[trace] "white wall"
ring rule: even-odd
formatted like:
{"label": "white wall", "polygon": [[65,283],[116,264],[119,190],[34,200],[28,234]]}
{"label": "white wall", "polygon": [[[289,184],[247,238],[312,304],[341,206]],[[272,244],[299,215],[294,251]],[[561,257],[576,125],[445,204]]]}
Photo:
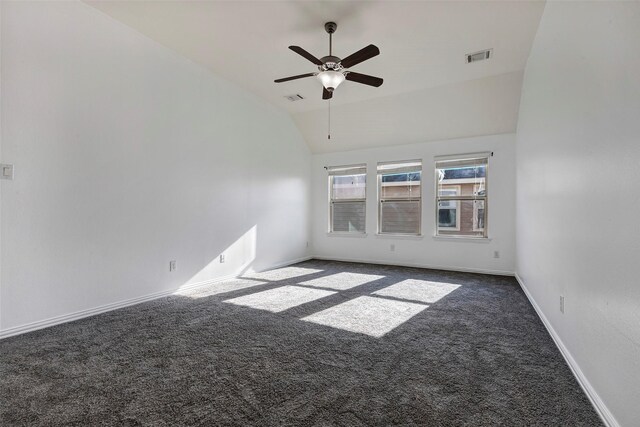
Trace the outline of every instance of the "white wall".
{"label": "white wall", "polygon": [[[515,244],[514,217],[515,189],[515,134],[498,135],[452,140],[334,153],[313,155],[313,191],[313,227],[312,238],[314,255],[324,258],[421,266],[496,273],[513,273]],[[477,152],[494,151],[494,156],[490,158],[488,177],[489,200],[488,205],[488,223],[490,240],[480,242],[476,240],[435,240],[434,156]],[[423,187],[422,238],[377,236],[377,191],[376,168],[379,161],[423,159]],[[328,234],[328,178],[324,166],[345,165],[367,163],[366,237],[345,237]],[[495,250],[500,252],[500,259],[493,258]],[[391,244],[395,245],[395,252],[390,251]]]}
{"label": "white wall", "polygon": [[[610,423],[637,427],[640,416],[640,202],[640,2],[548,2],[540,26],[525,74],[517,137],[517,273],[589,383],[595,399],[608,408]],[[559,295],[565,296],[565,314],[559,311]]]}
{"label": "white wall", "polygon": [[[289,116],[86,5],[74,2],[2,2],[2,117],[2,162],[15,164],[15,181],[2,181],[1,329],[5,332],[22,325],[235,273],[243,267],[261,269],[305,256],[308,238],[310,153]],[[177,271],[168,273],[169,260],[177,260]],[[217,255],[227,251],[226,264],[219,264]]]}

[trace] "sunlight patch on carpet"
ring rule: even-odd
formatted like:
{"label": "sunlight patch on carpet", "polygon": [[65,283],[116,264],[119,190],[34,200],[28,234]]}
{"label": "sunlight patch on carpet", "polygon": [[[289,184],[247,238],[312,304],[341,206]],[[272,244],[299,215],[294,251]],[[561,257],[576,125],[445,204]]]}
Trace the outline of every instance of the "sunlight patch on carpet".
{"label": "sunlight patch on carpet", "polygon": [[192,289],[181,290],[175,293],[175,295],[187,296],[187,297],[195,299],[217,295],[267,284],[268,283],[254,280],[233,279],[226,281],[212,284],[199,287]]}
{"label": "sunlight patch on carpet", "polygon": [[302,320],[344,330],[368,335],[379,338],[391,331],[425,309],[426,305],[366,296],[362,296],[303,318]]}
{"label": "sunlight patch on carpet", "polygon": [[280,312],[322,298],[335,294],[336,292],[293,286],[283,286],[277,288],[227,300],[223,302],[274,312]]}
{"label": "sunlight patch on carpet", "polygon": [[344,272],[334,274],[298,283],[301,285],[305,285],[323,288],[326,288],[338,290],[345,290],[384,278],[384,276]]}
{"label": "sunlight patch on carpet", "polygon": [[455,284],[440,282],[435,282],[412,279],[408,279],[379,290],[372,293],[376,295],[392,297],[407,300],[428,303],[435,303],[461,286]]}

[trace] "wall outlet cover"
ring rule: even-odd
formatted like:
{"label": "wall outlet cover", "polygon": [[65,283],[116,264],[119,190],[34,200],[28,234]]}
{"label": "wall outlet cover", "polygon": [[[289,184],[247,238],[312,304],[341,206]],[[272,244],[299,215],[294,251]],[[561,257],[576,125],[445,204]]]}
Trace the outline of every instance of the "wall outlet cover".
{"label": "wall outlet cover", "polygon": [[14,174],[14,166],[11,164],[0,164],[0,178],[2,179],[13,180]]}

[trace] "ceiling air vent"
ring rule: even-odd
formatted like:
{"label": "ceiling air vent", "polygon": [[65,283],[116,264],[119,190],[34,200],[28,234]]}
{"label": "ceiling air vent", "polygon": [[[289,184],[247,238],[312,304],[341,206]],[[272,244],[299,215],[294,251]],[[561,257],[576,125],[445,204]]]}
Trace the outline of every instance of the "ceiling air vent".
{"label": "ceiling air vent", "polygon": [[466,55],[466,62],[469,63],[481,61],[489,59],[492,55],[492,49],[489,49],[485,50],[469,54]]}
{"label": "ceiling air vent", "polygon": [[289,101],[293,102],[298,101],[304,99],[304,97],[299,94],[296,94],[292,95],[288,95],[284,97]]}

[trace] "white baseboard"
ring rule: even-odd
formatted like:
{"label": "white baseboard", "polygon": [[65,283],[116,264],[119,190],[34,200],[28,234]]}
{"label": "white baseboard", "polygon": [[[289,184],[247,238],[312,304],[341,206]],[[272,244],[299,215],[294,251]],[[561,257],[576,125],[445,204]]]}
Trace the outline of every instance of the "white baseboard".
{"label": "white baseboard", "polygon": [[[130,306],[172,295],[189,289],[193,289],[213,284],[238,277],[242,272],[238,274],[223,276],[210,280],[187,285],[134,298],[104,305],[92,308],[50,318],[10,328],[4,330],[0,330],[0,339],[2,339],[61,324]],[[301,258],[279,263],[264,269],[262,271],[278,268],[294,264],[311,259],[311,257],[301,257]]]}
{"label": "white baseboard", "polygon": [[296,259],[276,264],[264,269],[261,269],[259,272],[270,270],[287,266],[291,265],[310,260],[314,258],[313,256],[306,256]]}
{"label": "white baseboard", "polygon": [[619,424],[613,415],[606,406],[586,377],[577,363],[538,305],[517,272],[516,271],[515,276],[517,281],[554,341],[578,382],[589,399],[598,414],[606,426],[613,427],[619,427]]}
{"label": "white baseboard", "polygon": [[403,262],[363,259],[338,257],[315,256],[311,258],[322,260],[360,263],[406,267],[440,270],[462,272],[508,276],[512,276],[515,274],[510,271],[496,270],[482,269],[461,267],[449,266],[442,266],[418,263],[409,263]]}

